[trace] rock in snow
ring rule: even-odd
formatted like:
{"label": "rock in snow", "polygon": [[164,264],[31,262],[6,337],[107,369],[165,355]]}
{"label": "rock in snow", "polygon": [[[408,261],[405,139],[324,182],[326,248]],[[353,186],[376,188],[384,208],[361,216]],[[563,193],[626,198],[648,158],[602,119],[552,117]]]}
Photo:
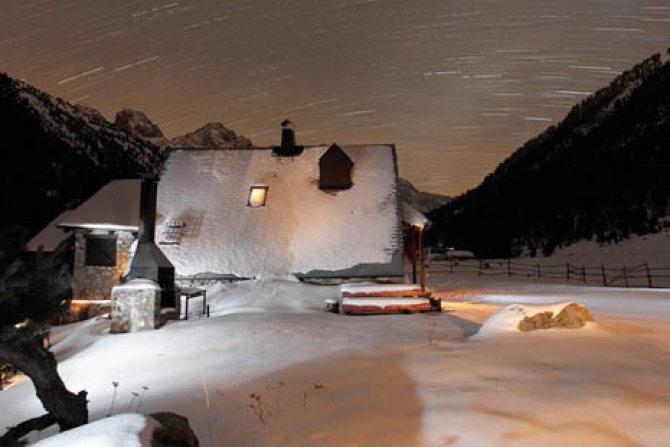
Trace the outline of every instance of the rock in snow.
{"label": "rock in snow", "polygon": [[187,418],[173,413],[161,412],[148,416],[134,413],[117,415],[96,421],[77,428],[60,433],[33,444],[38,447],[93,447],[172,447],[176,446],[187,447],[199,447],[199,442],[191,428]]}
{"label": "rock in snow", "polygon": [[518,329],[523,332],[527,332],[540,329],[563,328],[574,329],[584,327],[587,322],[594,322],[594,319],[586,307],[576,302],[572,302],[566,306],[554,317],[554,312],[550,311],[541,312],[531,316],[527,316],[519,322]]}
{"label": "rock in snow", "polygon": [[171,447],[175,446],[188,447],[199,447],[199,442],[190,425],[187,418],[171,412],[159,412],[151,415],[151,418],[159,423],[159,426],[154,429],[152,438],[150,443],[151,447]]}
{"label": "rock in snow", "polygon": [[479,339],[512,333],[527,332],[540,329],[567,328],[573,329],[585,327],[587,323],[595,321],[585,306],[574,301],[565,301],[560,303],[544,305],[528,305],[514,304],[504,307],[488,318],[479,331],[473,338]]}

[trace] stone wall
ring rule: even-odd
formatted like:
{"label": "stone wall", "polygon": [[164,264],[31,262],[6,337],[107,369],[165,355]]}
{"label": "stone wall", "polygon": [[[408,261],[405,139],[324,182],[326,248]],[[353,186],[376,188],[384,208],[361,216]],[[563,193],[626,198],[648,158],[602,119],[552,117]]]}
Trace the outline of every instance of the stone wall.
{"label": "stone wall", "polygon": [[73,276],[72,280],[73,292],[73,300],[107,300],[111,299],[112,288],[121,283],[121,278],[127,266],[129,253],[134,237],[131,231],[117,231],[113,233],[117,236],[116,249],[116,267],[86,266],[86,235],[91,234],[110,234],[106,231],[101,232],[79,229],[75,231]]}
{"label": "stone wall", "polygon": [[161,319],[161,287],[151,280],[141,279],[135,279],[113,288],[111,316],[112,321],[110,333],[121,333],[136,332],[160,328],[163,323]]}

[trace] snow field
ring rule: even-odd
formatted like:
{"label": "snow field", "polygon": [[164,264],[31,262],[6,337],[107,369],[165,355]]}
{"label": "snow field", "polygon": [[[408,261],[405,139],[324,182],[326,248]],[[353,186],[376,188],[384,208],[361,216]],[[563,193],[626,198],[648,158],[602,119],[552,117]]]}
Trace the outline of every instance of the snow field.
{"label": "snow field", "polygon": [[[345,316],[323,311],[323,300],[339,297],[338,287],[304,285],[293,281],[265,280],[218,286],[208,292],[213,316],[174,322],[157,331],[132,334],[108,335],[109,322],[93,320],[59,329],[53,337],[63,379],[72,391],[89,390],[91,420],[102,419],[109,411],[113,392],[112,381],[120,382],[114,413],[172,411],[188,417],[203,446],[441,446],[630,445],[663,446],[670,437],[670,367],[669,290],[642,291],[500,283],[488,283],[485,289],[472,288],[449,301],[443,300],[443,314]],[[585,304],[596,318],[596,326],[588,330],[550,330],[477,340],[470,338],[502,304],[554,303],[571,299]],[[7,426],[43,412],[28,380],[0,393],[0,405],[12,411],[0,413],[0,425]],[[144,385],[149,388],[140,408],[130,393],[141,392]]]}

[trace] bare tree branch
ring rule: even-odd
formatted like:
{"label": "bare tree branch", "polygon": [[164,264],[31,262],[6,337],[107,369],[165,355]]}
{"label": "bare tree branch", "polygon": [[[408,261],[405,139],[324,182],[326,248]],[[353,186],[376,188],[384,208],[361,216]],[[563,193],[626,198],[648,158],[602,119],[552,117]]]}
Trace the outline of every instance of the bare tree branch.
{"label": "bare tree branch", "polygon": [[0,447],[14,447],[23,445],[23,443],[19,440],[33,431],[38,431],[43,430],[56,423],[57,422],[54,416],[48,413],[38,417],[24,421],[13,427],[9,428],[7,432],[0,438]]}

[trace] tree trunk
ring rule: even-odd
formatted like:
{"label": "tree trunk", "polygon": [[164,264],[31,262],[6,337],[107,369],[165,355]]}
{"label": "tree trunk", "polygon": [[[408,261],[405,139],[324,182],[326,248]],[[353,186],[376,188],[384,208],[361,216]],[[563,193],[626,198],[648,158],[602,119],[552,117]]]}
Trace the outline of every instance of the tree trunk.
{"label": "tree trunk", "polygon": [[31,337],[31,340],[22,340],[18,343],[0,344],[0,360],[9,363],[26,374],[32,381],[36,390],[37,396],[41,401],[44,407],[63,431],[83,425],[88,422],[88,413],[86,395],[86,391],[80,391],[77,395],[67,390],[58,373],[56,360],[53,354],[41,345],[41,339],[37,340]]}

